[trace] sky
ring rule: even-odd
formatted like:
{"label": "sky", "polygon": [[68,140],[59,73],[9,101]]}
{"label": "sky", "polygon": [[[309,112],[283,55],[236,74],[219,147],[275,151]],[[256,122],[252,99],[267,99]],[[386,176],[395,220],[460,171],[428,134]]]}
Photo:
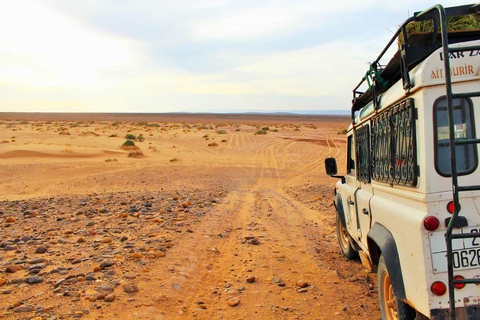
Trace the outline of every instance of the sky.
{"label": "sky", "polygon": [[[150,113],[173,112],[304,112],[323,110],[349,110],[354,88],[368,69],[368,63],[376,59],[399,25],[415,12],[424,10],[437,3],[420,0],[385,1],[369,0],[347,0],[335,1],[313,0],[37,0],[0,1],[0,112],[135,112]],[[445,7],[463,4],[458,1],[443,1]]]}

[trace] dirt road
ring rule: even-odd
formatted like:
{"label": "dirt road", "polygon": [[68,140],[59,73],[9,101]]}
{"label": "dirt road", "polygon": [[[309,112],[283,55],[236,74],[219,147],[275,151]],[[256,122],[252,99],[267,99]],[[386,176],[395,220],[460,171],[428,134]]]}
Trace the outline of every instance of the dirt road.
{"label": "dirt road", "polygon": [[[359,261],[347,261],[340,253],[334,229],[335,213],[332,203],[332,189],[335,181],[324,174],[323,160],[327,157],[337,157],[343,166],[345,138],[337,134],[337,127],[330,125],[319,129],[304,127],[299,130],[283,128],[265,135],[254,135],[254,130],[242,127],[240,131],[232,128],[224,135],[208,134],[218,143],[217,147],[208,146],[204,131],[190,134],[173,133],[152,140],[159,153],[106,168],[103,172],[96,169],[93,160],[79,160],[76,166],[65,166],[62,175],[71,175],[73,179],[62,179],[54,174],[46,181],[26,178],[41,175],[40,171],[58,165],[47,161],[27,174],[10,167],[2,186],[11,193],[10,198],[18,197],[19,190],[46,190],[50,193],[59,192],[77,194],[93,187],[101,195],[105,186],[114,185],[120,190],[141,188],[150,192],[163,188],[174,191],[179,185],[199,188],[221,196],[197,222],[188,226],[188,232],[177,231],[178,240],[162,259],[155,259],[148,272],[135,278],[139,290],[130,296],[116,289],[117,301],[92,305],[91,300],[80,299],[81,309],[90,311],[76,314],[88,319],[379,319],[374,275],[366,273]],[[174,155],[179,161],[159,164],[159,159],[169,159]],[[128,186],[118,180],[120,176],[130,176]],[[102,180],[101,184],[92,184],[92,177]],[[19,180],[28,187],[19,188]],[[88,178],[76,173],[82,172],[87,173]]]}

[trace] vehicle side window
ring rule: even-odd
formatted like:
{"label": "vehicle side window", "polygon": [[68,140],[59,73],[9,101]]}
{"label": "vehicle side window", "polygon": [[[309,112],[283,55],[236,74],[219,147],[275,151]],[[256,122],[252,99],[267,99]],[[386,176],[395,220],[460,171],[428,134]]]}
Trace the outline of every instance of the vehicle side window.
{"label": "vehicle side window", "polygon": [[351,136],[348,136],[347,145],[348,143],[347,152],[347,174],[351,175],[355,175],[355,147],[353,143],[353,135],[349,135]]}
{"label": "vehicle side window", "polygon": [[367,124],[355,130],[356,157],[357,163],[357,179],[362,182],[366,183],[370,183],[370,170],[371,166],[370,159],[370,128],[369,124]]}
{"label": "vehicle side window", "polygon": [[371,143],[371,164],[372,180],[393,184],[408,186],[416,186],[418,173],[416,147],[416,129],[414,101],[410,98],[401,102],[372,118]]}
{"label": "vehicle side window", "polygon": [[[450,157],[449,132],[447,106],[447,101],[445,97],[437,99],[434,105],[434,128],[435,150],[435,167],[437,172],[442,176],[446,177],[451,176],[451,164]],[[470,99],[462,98],[457,98],[452,100],[453,104],[454,131],[455,139],[475,139],[475,129],[474,122],[473,105]],[[464,175],[474,172],[478,165],[477,145],[470,144],[466,145],[456,145],[457,175]]]}

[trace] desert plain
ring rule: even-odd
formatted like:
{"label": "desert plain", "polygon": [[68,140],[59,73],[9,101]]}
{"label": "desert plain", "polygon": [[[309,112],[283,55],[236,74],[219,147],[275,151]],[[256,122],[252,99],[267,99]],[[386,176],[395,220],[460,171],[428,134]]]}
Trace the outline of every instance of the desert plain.
{"label": "desert plain", "polygon": [[184,114],[157,115],[133,114],[44,114],[0,113],[0,319],[293,319],[379,319],[375,274],[367,272],[359,261],[349,261],[341,254],[336,237],[333,192],[336,180],[325,175],[324,158],[336,156],[340,173],[344,173],[346,137],[340,132],[349,125],[349,117],[331,116],[256,115],[206,115]]}

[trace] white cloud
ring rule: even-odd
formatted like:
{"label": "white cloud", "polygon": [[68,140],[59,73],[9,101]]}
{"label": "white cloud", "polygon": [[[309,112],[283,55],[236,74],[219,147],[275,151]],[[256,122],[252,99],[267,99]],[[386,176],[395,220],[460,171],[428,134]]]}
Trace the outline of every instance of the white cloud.
{"label": "white cloud", "polygon": [[124,67],[135,64],[137,60],[143,58],[138,50],[139,43],[131,39],[123,38],[87,29],[73,20],[48,10],[35,1],[10,1],[3,5],[0,11],[0,25],[3,31],[0,35],[0,48],[4,62],[0,67],[0,83],[16,85],[22,85],[35,88],[56,86],[77,87],[92,87],[108,85],[108,80],[102,78],[102,73],[115,68]]}

